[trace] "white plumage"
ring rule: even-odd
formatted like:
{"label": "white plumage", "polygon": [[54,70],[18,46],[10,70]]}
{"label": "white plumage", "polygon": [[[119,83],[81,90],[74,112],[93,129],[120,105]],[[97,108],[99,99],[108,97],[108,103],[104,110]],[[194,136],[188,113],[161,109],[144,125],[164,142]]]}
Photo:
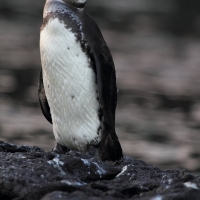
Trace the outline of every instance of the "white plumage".
{"label": "white plumage", "polygon": [[100,121],[98,116],[99,104],[97,97],[97,86],[95,82],[95,74],[91,66],[91,61],[83,51],[80,44],[76,39],[75,34],[56,18],[50,19],[41,32],[40,41],[41,60],[42,64],[44,86],[48,102],[50,107],[53,125],[53,131],[57,142],[71,149],[82,151],[86,151],[88,145],[94,140],[98,143],[101,139],[101,132],[98,136],[97,131],[100,125]]}

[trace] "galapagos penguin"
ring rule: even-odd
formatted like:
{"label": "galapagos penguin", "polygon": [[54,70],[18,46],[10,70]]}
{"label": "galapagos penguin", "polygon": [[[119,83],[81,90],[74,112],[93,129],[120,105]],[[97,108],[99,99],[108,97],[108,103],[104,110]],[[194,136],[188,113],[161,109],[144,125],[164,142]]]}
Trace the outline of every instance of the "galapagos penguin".
{"label": "galapagos penguin", "polygon": [[83,10],[87,0],[46,0],[43,16],[43,22],[40,34],[40,51],[42,67],[39,78],[39,86],[38,93],[40,105],[43,113],[46,118],[53,126],[53,130],[56,141],[55,151],[62,153],[66,153],[70,149],[83,152],[86,152],[90,146],[94,146],[98,148],[98,155],[100,159],[113,161],[120,160],[123,156],[121,146],[115,131],[115,114],[117,99],[116,77],[114,63],[109,49],[96,23],[91,16]]}

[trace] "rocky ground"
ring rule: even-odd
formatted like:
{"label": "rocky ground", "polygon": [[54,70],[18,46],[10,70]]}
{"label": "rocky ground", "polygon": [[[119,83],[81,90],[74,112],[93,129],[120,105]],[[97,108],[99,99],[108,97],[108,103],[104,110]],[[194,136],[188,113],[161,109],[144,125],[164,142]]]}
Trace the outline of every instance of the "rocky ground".
{"label": "rocky ground", "polygon": [[[200,50],[200,38],[196,35],[188,34],[174,35],[162,28],[173,15],[174,1],[154,1],[146,0],[142,1],[128,0],[124,4],[117,0],[108,1],[88,0],[87,9],[97,21],[110,48],[115,62],[119,92],[116,119],[116,129],[125,154],[142,160],[163,169],[169,169],[186,168],[192,172],[199,173],[200,153],[200,92],[199,88],[200,64],[199,54]],[[39,43],[39,29],[42,22],[42,12],[44,0],[34,2],[25,0],[14,1],[10,0],[0,0],[0,101],[0,140],[11,142],[20,145],[36,145],[47,150],[53,149],[54,141],[51,125],[43,117],[39,107],[37,96],[37,81],[40,68]],[[200,27],[197,19],[195,27]]]}
{"label": "rocky ground", "polygon": [[95,155],[95,149],[90,149],[87,154],[71,151],[66,154],[60,155],[53,152],[46,152],[41,148],[34,146],[18,146],[11,144],[0,142],[0,199],[5,200],[67,200],[81,199],[97,200],[104,199],[108,200],[121,199],[144,200],[200,200],[200,177],[188,173],[184,170],[168,170],[164,171],[149,165],[142,161],[126,156],[121,160],[115,163],[100,161]]}

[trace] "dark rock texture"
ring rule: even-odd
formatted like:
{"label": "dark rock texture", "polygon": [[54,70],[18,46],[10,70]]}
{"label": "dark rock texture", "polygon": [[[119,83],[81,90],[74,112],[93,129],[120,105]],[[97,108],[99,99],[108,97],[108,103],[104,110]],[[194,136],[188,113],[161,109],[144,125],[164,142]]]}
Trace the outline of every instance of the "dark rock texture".
{"label": "dark rock texture", "polygon": [[95,149],[90,149],[88,153],[82,153],[71,151],[67,154],[63,155],[59,155],[53,152],[46,152],[41,148],[33,146],[18,146],[11,144],[0,142],[0,199],[5,200],[76,200],[86,199],[93,200],[105,199],[103,200],[122,199],[147,200],[200,200],[200,177],[188,174],[183,170],[171,170],[163,171],[147,164],[142,161],[129,157],[125,156],[124,159],[117,163],[105,162],[100,161],[95,155]]}

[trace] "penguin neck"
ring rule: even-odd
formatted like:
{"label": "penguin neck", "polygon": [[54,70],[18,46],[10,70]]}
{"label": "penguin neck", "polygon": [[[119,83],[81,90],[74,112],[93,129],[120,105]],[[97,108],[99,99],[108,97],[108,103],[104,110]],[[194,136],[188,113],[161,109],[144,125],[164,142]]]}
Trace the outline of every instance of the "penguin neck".
{"label": "penguin neck", "polygon": [[62,13],[67,12],[70,10],[72,10],[74,12],[79,11],[80,9],[81,13],[83,9],[81,7],[79,8],[74,6],[70,1],[71,0],[46,0],[46,2],[43,13],[43,19],[45,19],[48,15],[50,13],[60,13],[58,12]]}
{"label": "penguin neck", "polygon": [[46,1],[43,13],[43,18],[45,18],[47,17],[49,13],[62,12],[64,11],[67,12],[67,10],[71,10],[81,12],[84,10],[84,4],[85,6],[84,1],[86,4],[86,0],[77,0],[78,3],[80,2],[80,6],[79,4],[75,3],[75,0],[46,0]]}

